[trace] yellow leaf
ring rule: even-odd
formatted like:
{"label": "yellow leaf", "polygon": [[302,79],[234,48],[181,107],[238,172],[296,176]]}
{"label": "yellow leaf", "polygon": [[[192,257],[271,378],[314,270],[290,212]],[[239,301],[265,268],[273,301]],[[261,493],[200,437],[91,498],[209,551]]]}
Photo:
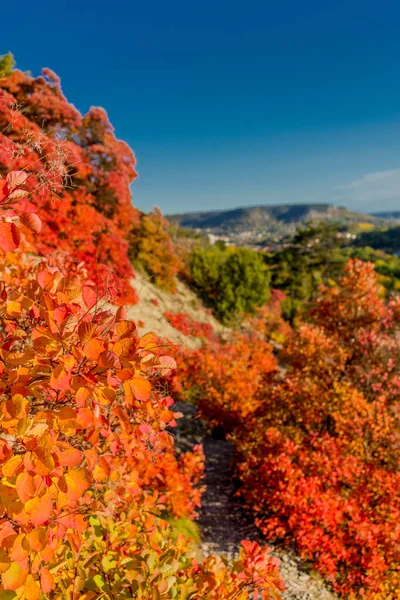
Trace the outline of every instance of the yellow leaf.
{"label": "yellow leaf", "polygon": [[10,458],[2,467],[2,474],[6,477],[13,477],[17,475],[17,471],[21,468],[23,464],[23,460],[22,457],[17,455]]}
{"label": "yellow leaf", "polygon": [[68,472],[64,476],[67,488],[66,494],[70,500],[75,501],[79,499],[90,486],[90,475],[88,470],[84,468],[79,468],[77,469],[73,469]]}
{"label": "yellow leaf", "polygon": [[40,591],[40,587],[31,574],[28,574],[26,582],[24,588],[24,593],[26,600],[39,600],[41,592]]}

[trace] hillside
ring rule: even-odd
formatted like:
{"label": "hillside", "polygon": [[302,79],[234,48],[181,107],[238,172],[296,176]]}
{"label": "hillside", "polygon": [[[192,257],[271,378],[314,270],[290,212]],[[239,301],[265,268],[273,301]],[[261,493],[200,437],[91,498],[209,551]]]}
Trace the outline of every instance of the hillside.
{"label": "hillside", "polygon": [[225,233],[250,231],[275,230],[282,231],[291,230],[310,221],[317,222],[326,222],[346,224],[363,223],[380,223],[380,217],[351,211],[345,208],[323,203],[319,204],[303,204],[269,205],[242,207],[234,209],[204,212],[186,213],[169,215],[168,219],[184,228],[195,229],[206,229],[215,233]]}
{"label": "hillside", "polygon": [[387,219],[394,219],[399,220],[400,218],[400,210],[396,211],[386,211],[370,213],[375,217]]}
{"label": "hillside", "polygon": [[126,317],[136,322],[140,336],[149,332],[154,332],[161,337],[185,348],[196,348],[201,345],[201,341],[198,337],[191,335],[185,335],[171,325],[165,313],[169,312],[174,314],[185,313],[193,320],[211,326],[216,333],[229,333],[203,306],[198,297],[182,281],[177,281],[177,291],[173,294],[162,290],[152,283],[149,277],[139,271],[136,275],[135,279],[131,282],[138,294],[139,302],[130,306]]}

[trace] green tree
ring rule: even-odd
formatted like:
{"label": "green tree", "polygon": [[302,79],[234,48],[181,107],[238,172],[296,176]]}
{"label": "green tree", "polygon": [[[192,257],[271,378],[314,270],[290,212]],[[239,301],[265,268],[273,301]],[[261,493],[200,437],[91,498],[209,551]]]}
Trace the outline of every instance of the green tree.
{"label": "green tree", "polygon": [[270,291],[270,273],[261,253],[245,248],[223,248],[214,246],[205,249],[196,248],[190,257],[189,266],[193,284],[199,294],[203,299],[213,310],[217,318],[226,323],[233,320],[244,313],[252,313],[256,307],[262,306],[268,302]]}
{"label": "green tree", "polygon": [[283,315],[291,321],[306,303],[312,300],[317,291],[320,284],[329,280],[335,280],[342,273],[349,256],[342,247],[348,242],[341,234],[338,226],[323,224],[316,226],[310,226],[297,232],[289,246],[274,254],[267,256],[266,260],[271,270],[272,276],[271,287],[284,291],[287,297],[283,304]]}

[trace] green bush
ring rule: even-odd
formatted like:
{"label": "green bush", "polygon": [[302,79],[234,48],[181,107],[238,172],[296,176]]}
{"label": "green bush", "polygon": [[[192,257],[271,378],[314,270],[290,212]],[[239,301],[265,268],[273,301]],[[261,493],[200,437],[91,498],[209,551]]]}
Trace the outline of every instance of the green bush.
{"label": "green bush", "polygon": [[228,323],[244,313],[251,313],[258,307],[267,303],[269,299],[270,287],[270,273],[261,254],[246,248],[224,248],[220,246],[213,246],[206,248],[196,247],[189,258],[189,270],[193,285],[198,293],[209,307],[213,309],[215,316],[223,322]]}

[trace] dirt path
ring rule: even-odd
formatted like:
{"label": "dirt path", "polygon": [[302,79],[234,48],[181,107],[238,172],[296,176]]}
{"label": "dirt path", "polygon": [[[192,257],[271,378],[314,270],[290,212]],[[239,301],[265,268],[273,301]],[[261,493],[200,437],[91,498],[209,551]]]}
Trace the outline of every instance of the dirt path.
{"label": "dirt path", "polygon": [[[249,513],[245,511],[240,501],[235,496],[232,462],[233,458],[233,448],[227,441],[218,439],[209,436],[204,439],[203,446],[206,457],[206,477],[205,482],[208,488],[202,498],[202,507],[198,521],[202,537],[201,551],[206,555],[210,553],[223,553],[231,556],[237,553],[241,540],[247,539],[261,543],[265,543],[253,522]],[[306,571],[300,560],[291,552],[274,548],[272,554],[281,560],[280,570],[287,589],[283,594],[284,600],[336,600],[337,596],[328,590],[324,583],[316,574]]]}
{"label": "dirt path", "polygon": [[[233,467],[234,451],[229,442],[209,435],[204,424],[196,415],[196,407],[179,402],[175,405],[175,409],[184,414],[175,432],[177,447],[184,451],[190,450],[195,443],[202,443],[206,459],[205,483],[207,487],[202,497],[202,507],[197,521],[201,534],[201,552],[205,556],[211,553],[233,556],[238,552],[241,540],[248,539],[262,544],[266,543],[255,526],[251,516],[244,508],[240,500],[235,495],[234,471]],[[287,588],[283,595],[284,600],[337,600],[337,596],[331,592],[317,574],[306,569],[304,564],[293,552],[273,547],[272,554],[280,559],[280,572]]]}

